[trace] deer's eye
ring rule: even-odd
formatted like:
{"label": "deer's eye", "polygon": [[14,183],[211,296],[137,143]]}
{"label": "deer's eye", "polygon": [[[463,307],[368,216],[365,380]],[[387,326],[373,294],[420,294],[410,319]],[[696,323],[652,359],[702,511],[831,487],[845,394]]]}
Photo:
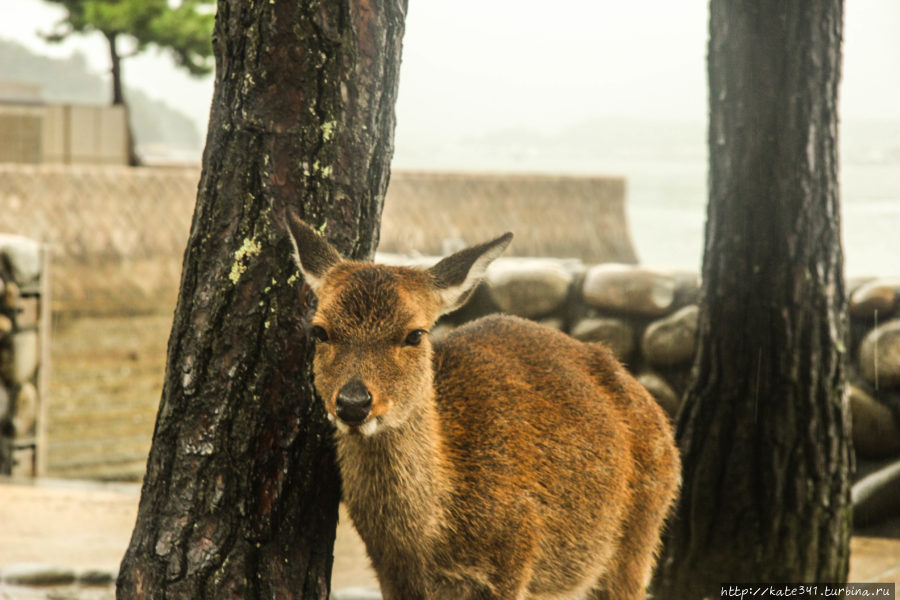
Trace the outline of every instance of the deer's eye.
{"label": "deer's eye", "polygon": [[412,331],[408,334],[404,340],[403,345],[406,346],[418,346],[421,342],[424,336],[427,332],[422,329],[417,329]]}
{"label": "deer's eye", "polygon": [[325,343],[329,341],[329,337],[327,331],[322,327],[317,325],[313,325],[309,331],[312,338],[316,340],[316,342]]}

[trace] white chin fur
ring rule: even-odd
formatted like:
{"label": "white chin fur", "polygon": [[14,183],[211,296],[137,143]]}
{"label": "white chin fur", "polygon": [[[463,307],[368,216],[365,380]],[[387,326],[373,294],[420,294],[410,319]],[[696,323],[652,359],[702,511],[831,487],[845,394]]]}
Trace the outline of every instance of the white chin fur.
{"label": "white chin fur", "polygon": [[[365,437],[369,437],[375,434],[378,428],[378,418],[372,418],[356,428]],[[341,420],[329,414],[329,419],[336,427],[341,434],[350,434],[353,428]]]}
{"label": "white chin fur", "polygon": [[372,418],[359,427],[360,432],[365,436],[368,437],[372,435],[376,432],[378,425],[377,418]]}

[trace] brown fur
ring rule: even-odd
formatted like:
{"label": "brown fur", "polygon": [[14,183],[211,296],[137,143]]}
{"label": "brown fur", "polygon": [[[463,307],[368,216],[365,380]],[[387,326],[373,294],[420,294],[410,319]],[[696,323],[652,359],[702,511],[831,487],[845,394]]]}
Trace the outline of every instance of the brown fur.
{"label": "brown fur", "polygon": [[[320,302],[313,323],[327,331],[329,341],[317,345],[314,369],[316,386],[332,419],[338,421],[337,446],[347,508],[367,548],[387,600],[444,599],[642,599],[655,560],[662,524],[676,495],[680,474],[678,456],[664,412],[603,346],[581,343],[559,332],[522,319],[505,316],[488,317],[460,328],[434,347],[426,336],[419,345],[403,345],[409,332],[431,327],[441,313],[471,290],[463,289],[449,303],[438,272],[342,261],[306,274],[314,284]],[[341,424],[334,407],[339,390],[353,378],[361,379],[373,397],[368,429]],[[471,266],[472,252],[460,259]],[[301,267],[304,247],[297,248]]]}

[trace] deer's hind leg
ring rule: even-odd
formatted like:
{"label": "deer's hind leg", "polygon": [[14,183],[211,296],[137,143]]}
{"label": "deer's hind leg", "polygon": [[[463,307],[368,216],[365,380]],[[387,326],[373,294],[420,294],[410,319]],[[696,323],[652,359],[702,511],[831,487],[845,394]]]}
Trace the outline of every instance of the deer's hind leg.
{"label": "deer's hind leg", "polygon": [[603,576],[599,579],[596,586],[588,595],[588,600],[644,600],[646,596],[646,589],[650,581],[656,560],[662,528],[669,509],[668,503],[642,498],[647,504],[637,504],[623,528],[619,547]]}
{"label": "deer's hind leg", "polygon": [[658,535],[657,530],[648,535],[635,526],[629,526],[624,530],[623,544],[602,577],[598,581],[595,588],[587,595],[587,600],[645,600],[647,588],[655,561],[656,545],[654,536]]}
{"label": "deer's hind leg", "polygon": [[654,472],[649,482],[645,482],[636,498],[631,513],[623,525],[621,538],[616,552],[612,557],[607,569],[588,596],[589,600],[642,600],[646,598],[646,589],[650,582],[660,545],[660,540],[665,520],[670,510],[671,499],[674,494],[670,488],[675,484],[661,472],[657,478]]}

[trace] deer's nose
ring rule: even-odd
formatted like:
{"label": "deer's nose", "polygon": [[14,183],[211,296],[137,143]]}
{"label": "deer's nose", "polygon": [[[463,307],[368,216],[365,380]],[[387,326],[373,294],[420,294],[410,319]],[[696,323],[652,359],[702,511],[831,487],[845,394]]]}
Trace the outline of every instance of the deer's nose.
{"label": "deer's nose", "polygon": [[357,426],[362,424],[368,416],[372,408],[372,395],[361,380],[357,379],[352,379],[339,390],[336,399],[336,411],[338,418],[348,425],[353,426]]}

